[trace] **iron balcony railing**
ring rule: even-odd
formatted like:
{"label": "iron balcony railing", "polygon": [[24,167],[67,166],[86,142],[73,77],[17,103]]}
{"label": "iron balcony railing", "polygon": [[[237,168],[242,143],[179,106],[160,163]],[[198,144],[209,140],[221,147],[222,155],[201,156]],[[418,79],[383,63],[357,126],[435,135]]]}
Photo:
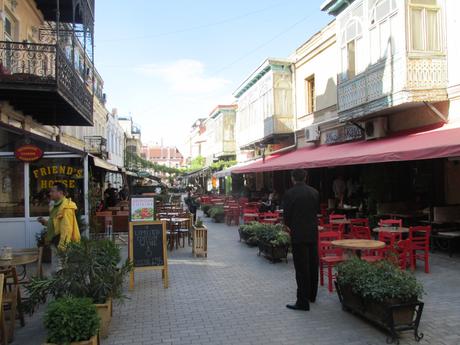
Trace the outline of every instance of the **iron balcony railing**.
{"label": "iron balcony railing", "polygon": [[101,136],[86,136],[84,137],[85,143],[85,151],[92,154],[96,155],[102,158],[108,159],[107,143],[107,139]]}
{"label": "iron balcony railing", "polygon": [[91,93],[81,75],[69,60],[61,47],[56,44],[26,43],[18,42],[0,41],[0,84],[11,89],[34,89],[48,91],[56,90],[68,102],[83,116],[91,121],[92,119],[93,102]]}

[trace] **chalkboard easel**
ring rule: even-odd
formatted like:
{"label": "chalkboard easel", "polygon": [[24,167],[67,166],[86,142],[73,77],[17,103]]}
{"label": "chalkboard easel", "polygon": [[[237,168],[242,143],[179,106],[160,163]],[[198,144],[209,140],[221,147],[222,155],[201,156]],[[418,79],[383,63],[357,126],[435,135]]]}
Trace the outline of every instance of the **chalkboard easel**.
{"label": "chalkboard easel", "polygon": [[144,221],[140,222],[129,222],[129,259],[133,264],[134,268],[130,275],[130,290],[134,290],[134,277],[135,271],[157,270],[161,270],[164,288],[168,288],[168,275],[167,252],[166,226],[164,221],[157,221],[147,222]]}

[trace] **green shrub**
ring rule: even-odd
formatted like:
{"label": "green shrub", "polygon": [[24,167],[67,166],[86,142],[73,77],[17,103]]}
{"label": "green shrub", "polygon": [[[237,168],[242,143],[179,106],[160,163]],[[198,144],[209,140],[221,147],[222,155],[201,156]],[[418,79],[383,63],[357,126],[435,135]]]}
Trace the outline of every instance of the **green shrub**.
{"label": "green shrub", "polygon": [[201,209],[203,212],[204,213],[208,216],[209,216],[209,212],[211,207],[211,205],[207,204],[202,204],[201,207]]}
{"label": "green shrub", "polygon": [[80,243],[72,242],[67,245],[65,250],[59,252],[59,257],[62,263],[62,269],[55,273],[50,278],[38,279],[34,279],[25,287],[28,291],[29,297],[26,309],[31,312],[50,295],[56,298],[69,296],[83,298],[89,298],[94,303],[105,303],[108,298],[121,299],[125,297],[123,293],[123,282],[132,268],[132,264],[128,260],[123,264],[121,264],[121,256],[119,247],[112,242],[107,240],[96,241],[83,238]]}
{"label": "green shrub", "polygon": [[198,228],[203,228],[204,224],[203,226],[203,222],[202,219],[198,217],[195,223],[195,227]]}
{"label": "green shrub", "polygon": [[257,244],[258,240],[270,243],[276,246],[282,246],[290,244],[290,236],[284,229],[283,225],[279,224],[274,225],[270,224],[264,224],[257,222],[251,222],[251,223],[240,226],[240,230],[243,235],[247,238],[246,242],[250,244]]}
{"label": "green shrub", "polygon": [[100,326],[100,320],[95,306],[89,298],[80,298],[66,297],[54,301],[49,304],[45,313],[44,324],[47,331],[47,342],[57,344],[68,344],[72,342],[86,341],[97,334]]}
{"label": "green shrub", "polygon": [[217,222],[219,222],[223,220],[224,216],[224,210],[223,206],[212,206],[209,211],[209,213],[210,217],[214,219]]}
{"label": "green shrub", "polygon": [[358,258],[352,258],[338,265],[338,271],[337,280],[340,286],[348,286],[352,288],[353,292],[364,298],[380,302],[392,299],[399,299],[403,301],[408,301],[422,296],[423,292],[423,287],[416,279],[414,275],[403,270],[391,263],[385,260],[374,263],[367,262]]}

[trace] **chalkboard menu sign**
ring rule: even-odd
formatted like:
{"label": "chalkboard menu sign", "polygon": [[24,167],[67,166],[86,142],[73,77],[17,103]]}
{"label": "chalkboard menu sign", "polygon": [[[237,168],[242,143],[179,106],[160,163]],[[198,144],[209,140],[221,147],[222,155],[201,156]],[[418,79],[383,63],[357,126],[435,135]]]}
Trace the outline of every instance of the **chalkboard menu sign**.
{"label": "chalkboard menu sign", "polygon": [[[162,276],[164,280],[164,286],[167,287],[168,283],[166,240],[166,230],[165,223],[160,221],[148,222],[144,222],[130,222],[129,239],[129,257],[133,264],[135,271],[146,270],[162,270]],[[134,272],[131,273],[130,285],[131,289],[134,287]]]}

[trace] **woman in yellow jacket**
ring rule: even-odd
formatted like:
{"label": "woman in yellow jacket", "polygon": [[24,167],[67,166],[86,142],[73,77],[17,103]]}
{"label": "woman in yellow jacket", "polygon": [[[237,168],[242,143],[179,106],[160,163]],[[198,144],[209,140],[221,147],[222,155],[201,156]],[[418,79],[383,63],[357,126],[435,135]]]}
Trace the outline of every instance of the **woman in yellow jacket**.
{"label": "woman in yellow jacket", "polygon": [[80,234],[76,217],[76,213],[77,207],[75,203],[69,199],[65,197],[66,191],[65,185],[61,183],[55,183],[51,189],[49,194],[53,204],[50,210],[50,216],[48,220],[41,217],[37,220],[47,227],[47,241],[53,243],[59,250],[63,250],[68,242],[72,241],[79,242],[80,240]]}

